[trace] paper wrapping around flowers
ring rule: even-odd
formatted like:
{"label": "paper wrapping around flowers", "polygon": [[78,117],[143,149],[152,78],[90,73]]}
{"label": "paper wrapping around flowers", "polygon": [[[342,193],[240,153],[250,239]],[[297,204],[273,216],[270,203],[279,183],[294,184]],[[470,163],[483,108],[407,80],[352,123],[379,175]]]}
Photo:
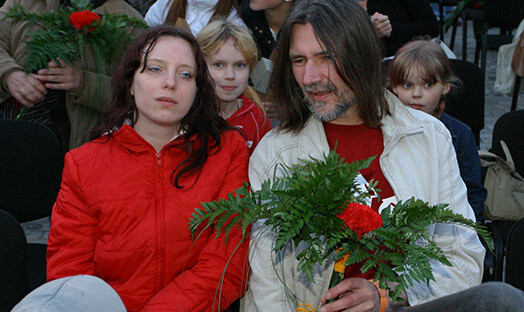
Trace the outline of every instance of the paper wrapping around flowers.
{"label": "paper wrapping around flowers", "polygon": [[296,312],[316,312],[315,308],[311,305],[306,303],[301,303],[297,308],[295,311]]}
{"label": "paper wrapping around flowers", "polygon": [[334,271],[340,273],[344,274],[346,268],[345,263],[349,257],[349,253],[348,252],[345,256],[336,260],[334,266]]}

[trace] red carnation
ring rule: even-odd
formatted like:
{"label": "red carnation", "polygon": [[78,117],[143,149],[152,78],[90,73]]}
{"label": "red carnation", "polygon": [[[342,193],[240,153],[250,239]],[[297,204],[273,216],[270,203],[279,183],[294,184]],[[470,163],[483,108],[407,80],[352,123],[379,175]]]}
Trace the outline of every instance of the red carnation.
{"label": "red carnation", "polygon": [[482,8],[482,3],[474,3],[473,5],[475,9],[478,9]]}
{"label": "red carnation", "polygon": [[382,219],[380,215],[375,211],[371,208],[365,205],[358,203],[350,203],[344,211],[338,215],[338,218],[342,219],[349,228],[353,231],[361,238],[365,234],[379,227],[383,226]]}
{"label": "red carnation", "polygon": [[[79,30],[81,30],[85,27],[91,26],[95,21],[100,20],[100,16],[97,14],[88,10],[83,10],[85,11],[80,11],[74,12],[70,15],[69,19],[72,25]],[[96,23],[93,27],[88,28],[86,32],[88,31],[92,31],[97,27]]]}
{"label": "red carnation", "polygon": [[[368,206],[357,203],[350,203],[343,212],[338,215],[338,218],[342,219],[347,226],[358,235],[359,239],[360,238],[367,233],[382,226],[383,226],[382,218],[378,213]],[[345,278],[354,277],[358,277],[368,279],[372,279],[375,274],[375,270],[370,270],[365,273],[361,273],[361,268],[364,262],[360,262],[346,267],[344,276]]]}

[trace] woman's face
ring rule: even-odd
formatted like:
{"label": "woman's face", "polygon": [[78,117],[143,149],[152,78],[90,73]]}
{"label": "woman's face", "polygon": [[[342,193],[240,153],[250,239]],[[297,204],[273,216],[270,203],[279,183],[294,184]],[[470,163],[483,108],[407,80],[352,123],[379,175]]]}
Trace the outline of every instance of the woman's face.
{"label": "woman's face", "polygon": [[216,54],[206,56],[206,61],[210,73],[215,83],[215,92],[222,104],[233,102],[243,94],[247,88],[250,70],[245,58],[241,52],[235,47],[236,40],[230,37],[222,46]]}
{"label": "woman's face", "polygon": [[[177,134],[180,120],[187,114],[193,103],[197,91],[196,82],[197,64],[190,44],[183,39],[169,36],[159,37],[155,45],[135,73],[130,91],[135,101],[138,112],[138,117],[134,127],[137,132],[142,135],[144,130],[149,133],[157,131],[173,131],[173,136]],[[146,65],[143,72],[141,72],[144,61]]]}

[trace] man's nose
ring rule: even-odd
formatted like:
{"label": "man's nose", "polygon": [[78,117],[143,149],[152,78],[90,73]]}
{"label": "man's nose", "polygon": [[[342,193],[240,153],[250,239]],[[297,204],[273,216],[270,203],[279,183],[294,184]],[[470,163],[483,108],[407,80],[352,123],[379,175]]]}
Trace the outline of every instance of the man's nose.
{"label": "man's nose", "polygon": [[303,82],[304,85],[311,85],[315,83],[320,82],[322,78],[322,74],[318,65],[311,61],[308,61],[305,65],[304,71]]}

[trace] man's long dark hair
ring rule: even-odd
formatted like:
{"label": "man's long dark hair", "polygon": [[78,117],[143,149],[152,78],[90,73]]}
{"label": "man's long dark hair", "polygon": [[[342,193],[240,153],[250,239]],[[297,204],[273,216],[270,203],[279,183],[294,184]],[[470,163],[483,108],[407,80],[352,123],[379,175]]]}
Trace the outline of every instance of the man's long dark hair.
{"label": "man's long dark hair", "polygon": [[284,131],[300,132],[310,118],[311,114],[304,100],[304,96],[292,72],[292,65],[289,55],[292,27],[296,24],[311,24],[319,41],[325,46],[326,51],[334,61],[336,71],[342,80],[355,93],[355,101],[359,115],[366,125],[375,128],[380,127],[382,117],[389,112],[384,93],[384,77],[382,68],[380,43],[369,17],[364,9],[354,1],[330,0],[302,0],[297,2],[280,31],[276,46],[273,70],[270,82],[270,95],[272,102],[272,108],[276,111],[281,123],[279,130]]}
{"label": "man's long dark hair", "polygon": [[178,188],[182,187],[179,183],[181,177],[187,176],[197,173],[206,161],[210,153],[220,146],[222,131],[229,129],[227,122],[219,115],[219,103],[214,93],[214,87],[211,79],[202,53],[195,38],[186,31],[167,25],[160,25],[149,30],[134,42],[127,50],[120,65],[116,69],[112,77],[112,87],[113,97],[106,113],[104,123],[90,131],[87,138],[94,139],[107,132],[109,138],[114,130],[122,126],[126,121],[130,121],[132,127],[136,123],[138,116],[137,108],[133,97],[130,92],[136,70],[144,71],[148,54],[154,47],[158,39],[165,36],[183,39],[189,43],[194,54],[197,66],[196,80],[197,92],[190,110],[180,121],[179,130],[184,132],[185,143],[183,147],[188,157],[176,167],[172,175],[172,184]]}

